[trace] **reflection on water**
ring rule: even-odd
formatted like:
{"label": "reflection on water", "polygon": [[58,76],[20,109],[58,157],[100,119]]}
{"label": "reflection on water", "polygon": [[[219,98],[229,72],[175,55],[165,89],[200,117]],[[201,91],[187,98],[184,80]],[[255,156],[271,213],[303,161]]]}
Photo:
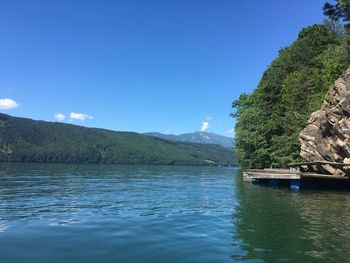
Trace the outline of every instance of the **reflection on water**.
{"label": "reflection on water", "polygon": [[287,188],[272,188],[253,185],[240,181],[235,188],[237,194],[238,204],[234,216],[236,223],[234,227],[238,231],[233,240],[242,240],[241,248],[247,252],[244,256],[235,257],[235,259],[258,259],[268,262],[344,262],[350,261],[350,253],[349,249],[350,239],[350,191],[327,191],[303,190],[299,193],[293,193]]}
{"label": "reflection on water", "polygon": [[68,165],[45,165],[13,164],[3,166],[0,173],[0,224],[7,227],[0,235],[0,262],[162,262],[197,262],[230,261],[231,215],[236,205],[233,190],[235,169],[229,168],[120,166]]}
{"label": "reflection on water", "polygon": [[[156,216],[165,217],[169,215],[190,213],[194,211],[202,213],[208,213],[212,211],[220,213],[223,205],[231,210],[235,207],[230,204],[230,199],[219,199],[220,191],[225,188],[232,188],[233,180],[232,171],[224,168],[220,170],[197,168],[166,167],[104,166],[83,166],[45,165],[40,169],[32,170],[18,169],[11,166],[0,174],[1,190],[0,188],[1,212],[2,220],[6,222],[31,221],[44,219],[58,221],[80,222],[92,217],[121,216],[125,217]],[[224,171],[224,179],[221,174],[217,176],[220,180],[216,182],[216,171]],[[223,179],[228,181],[227,185],[221,185]],[[216,202],[220,200],[220,207]]]}
{"label": "reflection on water", "polygon": [[242,181],[240,171],[232,168],[143,166],[0,164],[0,262],[196,262],[349,262],[350,226],[350,197],[349,192],[303,190],[296,194],[287,189],[256,186]]}

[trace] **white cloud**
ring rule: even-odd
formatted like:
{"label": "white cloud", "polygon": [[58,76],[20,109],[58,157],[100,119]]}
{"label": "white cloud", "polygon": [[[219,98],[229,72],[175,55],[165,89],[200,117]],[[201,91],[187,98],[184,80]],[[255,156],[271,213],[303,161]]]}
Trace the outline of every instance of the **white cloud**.
{"label": "white cloud", "polygon": [[17,107],[18,107],[18,106],[17,102],[13,100],[8,98],[3,98],[5,99],[0,99],[0,109],[4,110],[13,109]]}
{"label": "white cloud", "polygon": [[62,121],[67,117],[65,115],[61,113],[58,113],[54,115],[55,119],[58,121]]}
{"label": "white cloud", "polygon": [[232,134],[234,133],[234,128],[233,128],[229,130],[226,132]]}
{"label": "white cloud", "polygon": [[167,129],[165,132],[165,134],[171,134],[171,129]]}
{"label": "white cloud", "polygon": [[206,121],[202,123],[202,127],[200,131],[202,132],[208,129],[209,127],[209,122]]}
{"label": "white cloud", "polygon": [[83,121],[87,119],[93,119],[93,116],[90,116],[86,114],[80,113],[71,112],[70,114],[70,118],[73,119],[79,120]]}
{"label": "white cloud", "polygon": [[208,121],[212,120],[213,118],[209,116],[207,116],[206,119]]}

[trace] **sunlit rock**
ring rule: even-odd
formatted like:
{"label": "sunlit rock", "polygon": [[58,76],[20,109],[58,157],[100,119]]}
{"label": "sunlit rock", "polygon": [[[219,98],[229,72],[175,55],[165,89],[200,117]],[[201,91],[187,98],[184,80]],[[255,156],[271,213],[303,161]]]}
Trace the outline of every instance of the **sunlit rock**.
{"label": "sunlit rock", "polygon": [[[303,159],[310,162],[319,161],[325,161],[343,163],[348,163],[350,156],[350,67],[343,75],[342,77],[335,81],[333,85],[326,95],[324,103],[322,105],[321,109],[311,114],[307,127],[299,134],[299,141],[301,145],[301,150],[300,154]],[[346,168],[342,169],[336,169],[326,164],[323,168],[332,174],[343,175],[348,173]]]}

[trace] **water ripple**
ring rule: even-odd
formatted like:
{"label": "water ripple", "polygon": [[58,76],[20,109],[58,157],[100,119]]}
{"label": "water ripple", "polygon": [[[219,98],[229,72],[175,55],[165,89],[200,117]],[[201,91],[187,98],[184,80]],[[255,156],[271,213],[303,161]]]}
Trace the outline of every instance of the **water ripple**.
{"label": "water ripple", "polygon": [[244,183],[238,170],[233,168],[127,166],[0,164],[0,239],[0,262],[153,262],[192,262],[323,262],[327,263],[344,262],[350,257],[350,195],[346,192],[322,191],[302,191],[297,194],[283,188],[259,187]]}

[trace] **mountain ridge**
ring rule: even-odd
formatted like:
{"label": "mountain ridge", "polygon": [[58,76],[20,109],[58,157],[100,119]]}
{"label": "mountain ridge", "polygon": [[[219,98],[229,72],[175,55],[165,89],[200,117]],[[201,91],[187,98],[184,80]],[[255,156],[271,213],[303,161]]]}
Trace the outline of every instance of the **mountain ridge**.
{"label": "mountain ridge", "polygon": [[174,165],[201,165],[228,166],[236,164],[234,150],[231,151],[223,147],[215,145],[203,145],[184,142],[179,142],[171,141],[140,134],[135,132],[121,132],[95,128],[89,128],[66,123],[39,121],[26,118],[15,117],[0,113],[0,161],[5,162],[36,162],[59,163],[90,163],[139,164]]}
{"label": "mountain ridge", "polygon": [[224,146],[222,147],[233,148],[234,146],[234,139],[229,137],[210,132],[201,132],[199,131],[197,132],[180,134],[180,135],[169,134],[165,134],[157,132],[153,132],[143,133],[146,135],[160,138],[170,140],[182,142],[187,142],[203,144],[214,144]]}

